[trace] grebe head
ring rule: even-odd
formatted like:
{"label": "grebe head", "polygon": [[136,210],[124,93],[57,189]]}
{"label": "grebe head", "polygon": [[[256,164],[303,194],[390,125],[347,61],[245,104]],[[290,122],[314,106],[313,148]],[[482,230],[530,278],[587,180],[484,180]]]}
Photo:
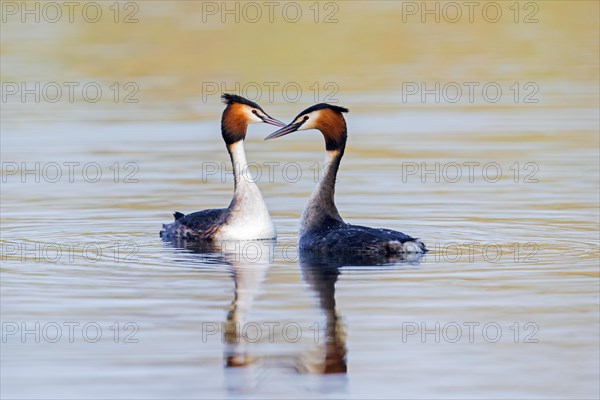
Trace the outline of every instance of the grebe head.
{"label": "grebe head", "polygon": [[222,134],[224,139],[227,144],[231,144],[241,140],[245,139],[247,126],[252,123],[265,123],[281,127],[286,125],[284,123],[270,116],[256,103],[240,96],[232,94],[222,94],[222,100],[227,106],[223,113],[222,120]]}
{"label": "grebe head", "polygon": [[346,108],[324,103],[320,103],[310,107],[298,114],[291,123],[268,136],[265,140],[277,138],[299,130],[317,129],[321,131],[326,141],[326,148],[328,151],[343,148],[346,142],[347,134],[346,122],[342,114],[350,111]]}

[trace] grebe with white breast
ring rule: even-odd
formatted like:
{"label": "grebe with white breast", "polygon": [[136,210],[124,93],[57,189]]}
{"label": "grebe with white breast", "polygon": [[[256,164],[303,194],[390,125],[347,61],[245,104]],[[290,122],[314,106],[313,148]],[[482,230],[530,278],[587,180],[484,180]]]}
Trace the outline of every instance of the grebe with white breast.
{"label": "grebe with white breast", "polygon": [[268,210],[259,189],[249,173],[244,148],[244,141],[249,123],[265,123],[281,127],[286,125],[271,117],[256,103],[240,96],[229,94],[225,94],[221,97],[227,106],[223,113],[221,123],[222,136],[224,140],[233,165],[234,183],[234,192],[232,201],[227,208],[219,209],[209,209],[185,215],[179,212],[174,212],[175,222],[168,224],[163,224],[163,229],[160,233],[161,237],[168,240],[179,239],[190,241],[247,240],[266,239],[272,239],[276,237],[276,231]]}

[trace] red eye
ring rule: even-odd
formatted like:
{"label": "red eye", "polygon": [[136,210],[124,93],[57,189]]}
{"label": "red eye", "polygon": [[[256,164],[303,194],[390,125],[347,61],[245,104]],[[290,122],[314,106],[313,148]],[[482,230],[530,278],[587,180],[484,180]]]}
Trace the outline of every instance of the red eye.
{"label": "red eye", "polygon": [[304,121],[307,121],[309,118],[309,116],[305,116],[304,119]]}
{"label": "red eye", "polygon": [[252,112],[256,115],[258,115],[258,114],[257,110],[254,110],[253,108]]}

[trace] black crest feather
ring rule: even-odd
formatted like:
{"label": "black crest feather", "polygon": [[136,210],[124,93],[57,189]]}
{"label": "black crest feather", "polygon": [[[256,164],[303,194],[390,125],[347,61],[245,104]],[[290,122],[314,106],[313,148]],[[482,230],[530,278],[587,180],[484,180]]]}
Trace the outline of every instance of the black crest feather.
{"label": "black crest feather", "polygon": [[350,109],[344,108],[346,107],[337,106],[326,103],[320,103],[312,106],[306,109],[300,113],[295,117],[295,119],[301,116],[302,115],[307,114],[314,111],[325,109],[329,109],[335,112],[340,113],[348,113]]}
{"label": "black crest feather", "polygon": [[259,109],[263,111],[261,107],[256,103],[252,101],[238,95],[225,93],[221,96],[223,103],[227,104],[228,105],[235,104],[235,103],[248,105],[248,106]]}

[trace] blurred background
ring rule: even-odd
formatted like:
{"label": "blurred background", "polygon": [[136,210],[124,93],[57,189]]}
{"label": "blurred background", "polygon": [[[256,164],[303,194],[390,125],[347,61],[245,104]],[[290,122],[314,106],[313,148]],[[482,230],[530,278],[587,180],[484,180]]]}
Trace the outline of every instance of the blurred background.
{"label": "blurred background", "polygon": [[[597,1],[477,1],[342,1],[255,2],[169,1],[105,2],[1,2],[1,150],[2,164],[1,365],[3,398],[343,398],[599,398],[599,345],[599,5]],[[305,131],[267,144],[262,140],[273,127],[251,125],[245,148],[278,230],[278,242],[265,250],[273,256],[256,263],[222,254],[206,257],[161,243],[158,232],[174,211],[189,212],[228,205],[232,190],[231,168],[219,131],[223,92],[234,92],[258,102],[271,115],[286,122],[313,103],[327,102],[348,107],[349,143],[338,178],[337,205],[347,222],[396,229],[421,238],[433,251],[420,261],[377,268],[339,268],[338,273],[321,276],[319,266],[302,266],[294,252],[299,216],[321,170],[324,148],[320,134]],[[237,319],[232,310],[242,311],[245,322],[297,323],[303,333],[299,342],[265,336],[241,350],[217,335],[206,337],[205,325]],[[472,342],[467,336],[469,322],[498,324],[503,334],[495,343],[478,330]],[[310,327],[339,319],[340,327],[324,334],[334,346],[317,347]],[[322,374],[313,358],[345,360],[347,374]],[[241,352],[254,361],[246,368],[228,368],[230,352]],[[461,325],[461,339],[452,342],[436,326]],[[91,342],[81,327],[94,322],[104,335]],[[71,342],[65,323],[78,322]],[[421,336],[426,327],[439,334]],[[54,339],[55,322],[63,335]]]}
{"label": "blurred background", "polygon": [[[445,2],[432,3],[375,1],[323,2],[280,2],[272,5],[250,2],[155,1],[151,2],[122,2],[85,8],[86,3],[61,7],[59,19],[56,9],[45,3],[20,3],[14,12],[10,1],[4,4],[2,40],[3,82],[74,82],[99,82],[106,93],[100,99],[103,106],[57,102],[53,105],[3,104],[5,124],[19,119],[21,111],[40,120],[63,118],[104,121],[190,120],[207,119],[220,109],[217,91],[238,91],[262,102],[292,113],[313,102],[334,99],[358,110],[407,110],[434,106],[441,108],[468,106],[470,110],[476,108],[523,107],[525,97],[540,100],[525,108],[594,107],[597,99],[598,47],[598,5],[590,1],[515,2],[510,4]],[[418,95],[401,96],[404,84],[422,82],[432,88],[436,82],[443,84],[455,82],[466,92],[455,104],[445,100],[436,105],[431,94],[423,105]],[[496,104],[481,101],[483,85],[491,82],[500,84],[505,93]],[[130,81],[139,89],[129,100],[140,100],[134,104],[123,102],[134,90],[122,89],[116,105],[110,86],[118,82],[123,86]],[[469,102],[464,82],[477,82],[481,85],[473,89],[477,102]],[[516,82],[522,86],[534,82],[540,90],[522,89],[514,102],[516,88],[509,89]],[[81,87],[75,90],[75,98],[82,101]],[[456,97],[454,88],[448,88],[448,99]],[[54,98],[54,90],[48,89],[48,98]]]}

